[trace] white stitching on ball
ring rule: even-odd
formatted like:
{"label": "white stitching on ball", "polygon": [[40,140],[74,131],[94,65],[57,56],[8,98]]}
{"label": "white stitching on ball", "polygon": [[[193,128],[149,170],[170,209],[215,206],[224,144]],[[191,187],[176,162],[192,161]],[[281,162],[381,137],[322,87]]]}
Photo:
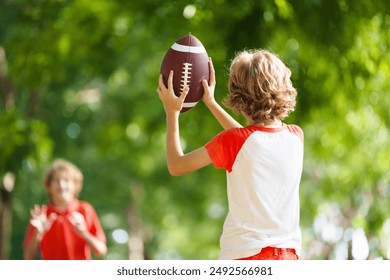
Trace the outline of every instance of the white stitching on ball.
{"label": "white stitching on ball", "polygon": [[189,86],[190,81],[191,77],[192,65],[191,63],[183,63],[182,69],[182,73],[180,86],[180,90],[183,91],[186,86]]}

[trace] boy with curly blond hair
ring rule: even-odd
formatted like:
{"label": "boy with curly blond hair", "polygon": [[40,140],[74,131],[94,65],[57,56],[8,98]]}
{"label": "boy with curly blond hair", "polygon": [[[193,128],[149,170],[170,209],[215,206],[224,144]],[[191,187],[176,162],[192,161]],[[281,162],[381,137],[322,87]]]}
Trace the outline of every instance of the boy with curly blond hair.
{"label": "boy with curly blond hair", "polygon": [[209,82],[203,81],[204,92],[203,101],[224,129],[204,146],[185,154],[180,146],[179,123],[180,111],[189,89],[185,88],[179,97],[174,95],[172,83],[174,73],[171,71],[168,80],[168,87],[165,86],[161,76],[157,90],[166,112],[167,132],[166,146],[167,164],[169,172],[176,177],[201,168],[211,163],[217,168],[224,168],[227,172],[227,189],[229,209],[224,225],[220,241],[221,250],[219,259],[283,259],[294,260],[299,258],[301,247],[299,191],[303,162],[303,131],[298,125],[286,125],[283,121],[295,108],[297,93],[290,80],[291,72],[276,55],[266,50],[260,49],[239,52],[231,62],[228,85],[229,95],[225,101],[226,106],[243,115],[249,123],[243,127],[236,121],[215,101],[214,92],[216,83],[214,69],[211,58],[209,64],[211,73]]}

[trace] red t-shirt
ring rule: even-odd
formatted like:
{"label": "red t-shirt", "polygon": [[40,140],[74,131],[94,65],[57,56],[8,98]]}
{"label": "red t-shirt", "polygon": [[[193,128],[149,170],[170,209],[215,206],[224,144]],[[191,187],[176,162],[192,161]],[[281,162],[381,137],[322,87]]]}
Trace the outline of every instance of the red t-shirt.
{"label": "red t-shirt", "polygon": [[[74,199],[65,211],[60,211],[51,204],[48,205],[47,216],[48,216],[52,213],[56,213],[57,217],[49,230],[44,233],[40,245],[41,258],[45,260],[80,260],[91,259],[91,249],[83,238],[78,234],[69,220],[69,218],[73,212],[78,212],[84,216],[87,228],[90,233],[99,239],[105,242],[106,238],[95,210],[89,203],[75,199]],[[33,234],[36,229],[30,224],[29,224],[24,242],[24,248],[30,242]]]}

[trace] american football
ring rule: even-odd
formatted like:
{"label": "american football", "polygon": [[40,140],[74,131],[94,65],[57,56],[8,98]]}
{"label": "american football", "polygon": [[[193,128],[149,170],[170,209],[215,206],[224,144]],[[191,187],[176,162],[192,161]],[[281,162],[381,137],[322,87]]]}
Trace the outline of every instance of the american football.
{"label": "american football", "polygon": [[162,74],[165,86],[167,86],[167,81],[170,71],[174,70],[173,83],[173,88],[176,96],[179,96],[183,89],[188,86],[190,90],[185,99],[181,113],[188,111],[196,105],[202,97],[204,92],[202,82],[205,78],[209,82],[209,76],[208,55],[202,43],[193,35],[190,34],[181,38],[174,43],[167,52],[162,62],[160,73]]}

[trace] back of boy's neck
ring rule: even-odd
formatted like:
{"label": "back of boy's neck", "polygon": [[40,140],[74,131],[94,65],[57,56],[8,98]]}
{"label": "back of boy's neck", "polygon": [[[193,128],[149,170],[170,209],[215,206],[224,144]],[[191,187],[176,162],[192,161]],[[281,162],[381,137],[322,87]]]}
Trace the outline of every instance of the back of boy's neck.
{"label": "back of boy's neck", "polygon": [[253,121],[249,124],[251,125],[264,127],[269,128],[278,128],[282,126],[282,121],[280,120],[274,120],[274,122],[267,124],[266,124],[263,122],[257,122]]}

